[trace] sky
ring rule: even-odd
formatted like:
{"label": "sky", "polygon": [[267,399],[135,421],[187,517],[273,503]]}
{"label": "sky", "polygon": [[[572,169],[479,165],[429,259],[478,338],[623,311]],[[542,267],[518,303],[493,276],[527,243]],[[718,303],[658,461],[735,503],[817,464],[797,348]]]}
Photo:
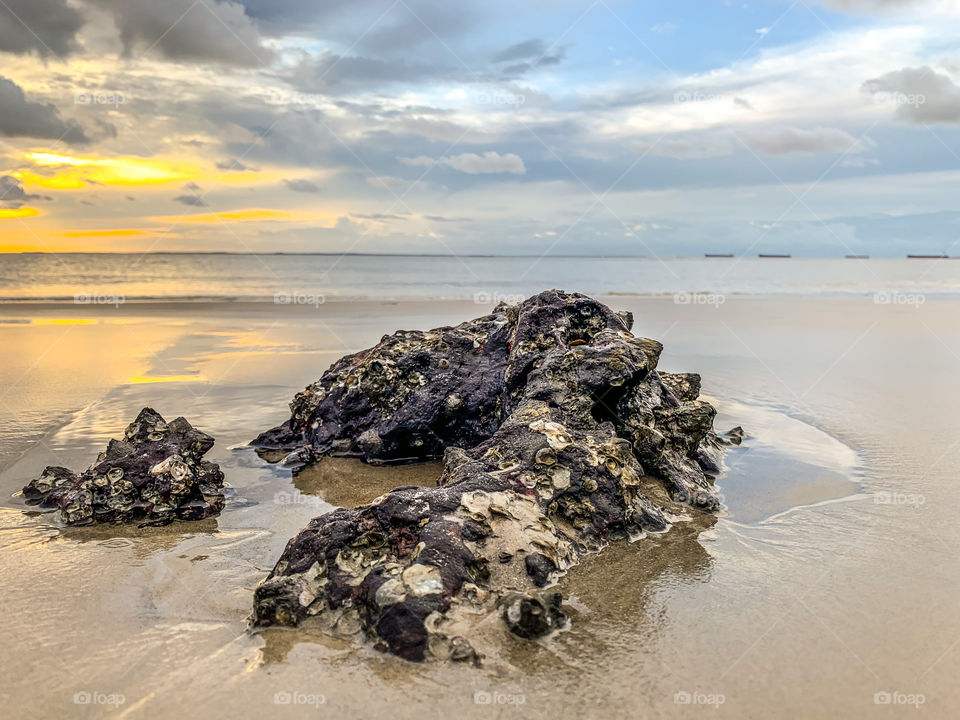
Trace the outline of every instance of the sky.
{"label": "sky", "polygon": [[416,0],[0,0],[0,251],[168,252],[179,251],[685,256],[779,252],[815,257],[960,252],[960,0],[756,0],[752,1],[490,0],[484,3]]}

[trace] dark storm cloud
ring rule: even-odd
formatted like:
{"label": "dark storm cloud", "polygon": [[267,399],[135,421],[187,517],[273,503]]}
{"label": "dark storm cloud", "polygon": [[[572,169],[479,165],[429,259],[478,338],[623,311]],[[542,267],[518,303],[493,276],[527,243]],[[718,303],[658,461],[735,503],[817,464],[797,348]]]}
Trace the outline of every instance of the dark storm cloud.
{"label": "dark storm cloud", "polygon": [[8,79],[0,77],[0,134],[9,137],[29,137],[45,139],[62,140],[68,143],[87,143],[89,139],[81,127],[72,122],[63,120],[54,105],[29,101],[20,87]]}
{"label": "dark storm cloud", "polygon": [[236,65],[255,67],[269,63],[275,55],[262,45],[260,33],[254,21],[246,15],[243,5],[233,2],[208,0],[85,0],[91,5],[107,12],[112,16],[127,54],[132,55],[145,52],[157,53],[171,60],[191,62],[213,61]]}
{"label": "dark storm cloud", "polygon": [[7,209],[18,209],[26,203],[41,200],[50,201],[51,197],[36,194],[32,194],[25,192],[22,182],[14,176],[4,175],[0,177],[0,208]]}
{"label": "dark storm cloud", "polygon": [[76,35],[85,20],[78,10],[68,4],[66,0],[5,0],[0,5],[0,50],[15,53],[37,52],[41,55],[65,56],[77,48]]}

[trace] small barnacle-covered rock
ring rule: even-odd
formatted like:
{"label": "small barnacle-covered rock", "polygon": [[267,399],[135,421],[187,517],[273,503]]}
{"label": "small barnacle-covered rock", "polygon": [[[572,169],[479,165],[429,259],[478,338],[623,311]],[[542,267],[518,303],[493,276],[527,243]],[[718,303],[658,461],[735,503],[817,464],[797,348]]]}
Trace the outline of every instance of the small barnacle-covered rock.
{"label": "small barnacle-covered rock", "polygon": [[545,635],[562,626],[567,620],[562,608],[562,598],[560,593],[543,593],[529,592],[524,594],[514,593],[504,597],[502,603],[502,615],[507,626],[515,635],[527,639],[532,639]]}
{"label": "small barnacle-covered rock", "polygon": [[675,519],[721,507],[713,484],[726,442],[713,433],[714,408],[699,399],[700,376],[659,374],[657,367],[662,345],[631,334],[633,319],[583,295],[549,290],[514,306],[499,304],[490,315],[450,328],[388,335],[375,347],[340,360],[293,401],[290,421],[258,437],[254,444],[294,452],[299,459],[342,453],[377,462],[443,457],[444,470],[435,487],[399,487],[362,507],[337,510],[316,518],[287,545],[271,574],[255,590],[253,618],[255,626],[317,624],[335,633],[348,628],[375,640],[376,646],[405,659],[479,660],[486,618],[503,619],[496,627],[532,641],[565,625],[561,596],[548,587],[587,553],[599,551],[611,542],[667,531]]}
{"label": "small barnacle-covered rock", "polygon": [[106,449],[88,469],[78,474],[59,466],[48,466],[40,477],[30,482],[22,491],[27,504],[58,510],[61,520],[68,525],[86,525],[98,523],[136,523],[163,524],[176,520],[199,520],[219,514],[224,506],[223,474],[215,463],[202,460],[202,456],[212,448],[215,439],[193,427],[182,416],[168,423],[154,410],[145,407],[126,429],[122,440],[111,440]]}

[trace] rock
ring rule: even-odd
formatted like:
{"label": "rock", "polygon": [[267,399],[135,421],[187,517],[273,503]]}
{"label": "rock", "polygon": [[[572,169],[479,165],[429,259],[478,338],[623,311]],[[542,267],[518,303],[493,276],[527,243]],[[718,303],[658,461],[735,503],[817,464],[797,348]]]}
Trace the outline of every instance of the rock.
{"label": "rock", "polygon": [[565,624],[566,618],[561,606],[562,598],[560,593],[548,593],[543,596],[534,592],[523,594],[510,594],[504,598],[502,616],[509,630],[518,636],[527,639],[532,639],[543,636]]}
{"label": "rock", "polygon": [[538,592],[587,553],[601,550],[610,541],[666,531],[685,512],[712,512],[720,507],[717,493],[699,461],[703,452],[716,453],[722,446],[712,430],[715,409],[700,400],[698,375],[660,375],[656,369],[662,345],[629,332],[630,319],[585,296],[549,290],[515,306],[499,305],[492,314],[451,328],[387,336],[374,348],[342,359],[293,401],[291,420],[259,437],[254,443],[306,455],[350,454],[376,463],[443,456],[444,470],[436,487],[399,487],[361,508],[336,510],[315,519],[288,543],[273,571],[255,590],[253,620],[257,626],[294,625],[309,621],[336,629],[348,615],[393,654],[412,660],[474,656],[462,648],[475,646],[475,621],[500,609],[509,631],[524,638],[537,638],[564,624],[560,596]]}
{"label": "rock", "polygon": [[725,440],[728,444],[738,446],[740,446],[745,436],[745,431],[741,426],[737,426],[723,434],[722,441]]}
{"label": "rock", "polygon": [[214,444],[213,438],[195,429],[182,416],[168,423],[154,410],[145,407],[126,429],[123,440],[111,440],[106,449],[87,470],[79,474],[58,466],[48,466],[40,477],[30,482],[22,491],[27,504],[58,509],[60,518],[66,525],[86,525],[98,523],[134,523],[165,524],[175,520],[199,520],[219,514],[224,505],[223,474],[217,464],[200,459]]}
{"label": "rock", "polygon": [[309,455],[298,454],[293,460],[300,461],[323,455],[358,457],[368,461],[401,461],[439,459],[448,445],[470,447],[489,437],[500,424],[500,402],[512,328],[507,309],[493,315],[453,327],[427,331],[401,331],[385,338],[376,347],[340,359],[316,382],[297,395],[291,404],[292,417],[285,424],[261,434],[252,444],[264,450],[311,451]]}
{"label": "rock", "polygon": [[550,580],[550,575],[558,569],[550,558],[538,552],[534,552],[526,556],[524,562],[526,573],[537,587],[544,587]]}

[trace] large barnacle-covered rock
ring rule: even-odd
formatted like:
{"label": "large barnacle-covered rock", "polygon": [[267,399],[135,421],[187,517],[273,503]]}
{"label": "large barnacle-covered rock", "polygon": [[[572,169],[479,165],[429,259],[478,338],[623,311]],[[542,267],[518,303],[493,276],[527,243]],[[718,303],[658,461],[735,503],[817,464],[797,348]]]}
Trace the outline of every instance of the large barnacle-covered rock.
{"label": "large barnacle-covered rock", "polygon": [[41,476],[22,489],[27,504],[58,509],[61,520],[68,525],[86,525],[98,523],[135,523],[164,524],[175,520],[199,520],[219,514],[224,505],[223,474],[217,464],[201,459],[215,444],[212,437],[194,428],[182,416],[168,423],[154,410],[145,407],[126,429],[123,440],[111,440],[106,449],[88,469],[79,474],[60,466],[48,466]]}
{"label": "large barnacle-covered rock", "polygon": [[316,382],[297,394],[290,406],[292,414],[287,423],[261,434],[252,444],[266,450],[300,451],[303,460],[323,455],[354,456],[369,461],[410,461],[442,458],[445,447],[453,445],[469,447],[490,436],[499,425],[506,363],[516,310],[503,309],[497,313],[456,326],[427,331],[403,331],[384,337],[376,347],[340,359]]}
{"label": "large barnacle-covered rock", "polygon": [[303,454],[350,454],[376,461],[444,456],[444,470],[436,488],[400,487],[362,508],[337,510],[315,519],[288,544],[275,568],[255,592],[253,622],[262,626],[317,622],[335,632],[364,631],[390,652],[412,661],[429,657],[474,660],[470,619],[499,612],[510,631],[524,638],[538,637],[565,623],[558,597],[543,588],[588,552],[600,550],[608,542],[666,530],[683,512],[712,511],[720,507],[712,479],[719,468],[721,443],[712,430],[714,408],[699,399],[699,376],[659,374],[656,368],[662,345],[630,334],[631,318],[583,295],[548,290],[516,306],[499,305],[491,315],[451,328],[386,337],[373,349],[342,359],[294,401],[292,420],[255,441]]}

